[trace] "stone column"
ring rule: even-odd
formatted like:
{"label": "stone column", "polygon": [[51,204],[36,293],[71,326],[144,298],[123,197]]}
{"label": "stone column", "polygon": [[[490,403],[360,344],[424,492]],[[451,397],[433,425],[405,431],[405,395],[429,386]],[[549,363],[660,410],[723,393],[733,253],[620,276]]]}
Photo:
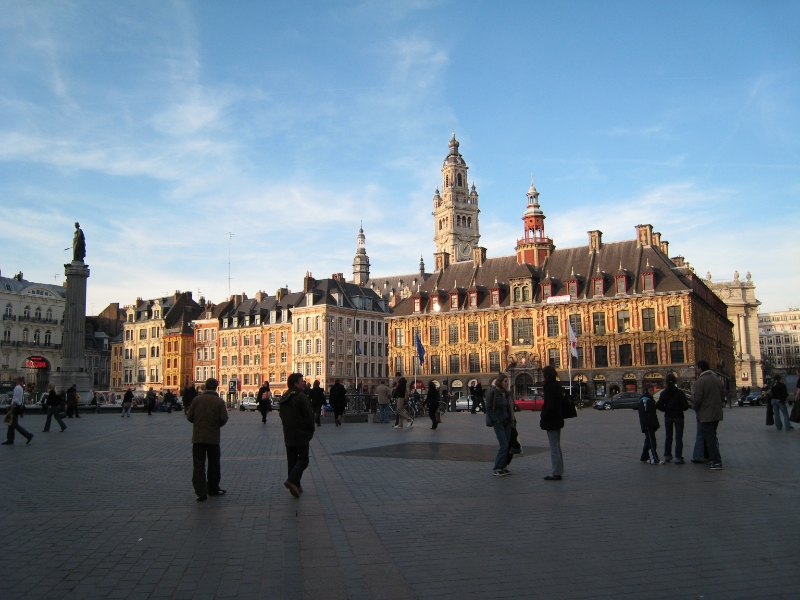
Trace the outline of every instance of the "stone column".
{"label": "stone column", "polygon": [[74,260],[70,263],[65,265],[66,285],[67,296],[64,317],[64,325],[61,350],[61,366],[59,371],[51,375],[51,380],[60,389],[65,389],[75,384],[78,392],[82,397],[82,403],[90,400],[89,393],[92,388],[92,382],[85,368],[85,328],[87,280],[90,273],[89,268],[81,261]]}

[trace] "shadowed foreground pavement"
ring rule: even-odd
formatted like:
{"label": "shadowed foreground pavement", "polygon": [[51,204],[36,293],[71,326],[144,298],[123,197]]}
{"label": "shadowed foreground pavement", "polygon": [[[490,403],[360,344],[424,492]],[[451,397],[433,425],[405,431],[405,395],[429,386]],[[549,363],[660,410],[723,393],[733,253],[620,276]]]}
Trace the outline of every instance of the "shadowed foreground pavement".
{"label": "shadowed foreground pavement", "polygon": [[233,413],[222,433],[222,484],[228,495],[195,503],[191,485],[190,425],[181,414],[133,415],[130,419],[92,414],[66,421],[70,429],[41,434],[44,416],[27,414],[22,423],[36,438],[0,449],[0,484],[5,540],[2,598],[15,598],[415,598],[798,598],[800,592],[794,567],[800,550],[799,484],[800,432],[778,432],[764,426],[764,408],[727,408],[720,432],[724,470],[717,472],[689,463],[696,425],[687,419],[685,465],[648,466],[639,463],[642,440],[635,411],[600,412],[586,409],[568,423],[562,437],[566,474],[563,482],[543,482],[550,461],[545,434],[538,428],[538,413],[521,413],[518,426],[526,455],[514,460],[512,477],[491,477],[494,436],[480,415],[448,414],[438,431],[430,431],[428,418],[418,418],[411,431],[373,423],[322,427],[313,440],[311,465],[303,478],[304,495],[298,501],[282,486],[286,473],[280,425],[275,412],[264,427],[257,413]]}

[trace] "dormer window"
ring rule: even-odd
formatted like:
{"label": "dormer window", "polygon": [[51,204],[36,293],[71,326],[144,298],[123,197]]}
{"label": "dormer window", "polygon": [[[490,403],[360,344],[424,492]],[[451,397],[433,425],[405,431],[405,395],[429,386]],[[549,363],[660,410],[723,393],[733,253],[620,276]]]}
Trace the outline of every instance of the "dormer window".
{"label": "dormer window", "polygon": [[593,280],[593,290],[594,288],[593,295],[596,296],[603,296],[605,292],[604,285],[604,280],[601,278],[597,278]]}
{"label": "dormer window", "polygon": [[515,303],[517,303],[521,301],[521,291],[519,287],[515,287],[513,291],[513,298]]}
{"label": "dormer window", "polygon": [[530,289],[527,285],[522,287],[522,301],[525,302],[529,302],[530,300]]}
{"label": "dormer window", "polygon": [[654,291],[654,283],[655,277],[654,273],[643,273],[643,291],[647,292],[650,291]]}
{"label": "dormer window", "polygon": [[627,290],[626,289],[626,282],[624,276],[620,276],[615,278],[616,293],[619,294],[625,294]]}
{"label": "dormer window", "polygon": [[459,298],[457,293],[453,293],[455,294],[451,294],[450,301],[450,308],[453,309],[458,309],[459,307]]}
{"label": "dormer window", "polygon": [[541,285],[542,291],[542,296],[543,300],[545,300],[551,297],[552,293],[552,284],[550,283],[544,283]]}
{"label": "dormer window", "polygon": [[421,308],[421,299],[419,298],[414,298],[414,312],[420,312]]}
{"label": "dormer window", "polygon": [[578,285],[577,281],[571,281],[569,282],[568,283],[568,288],[569,294],[572,298],[576,298],[578,294]]}
{"label": "dormer window", "polygon": [[478,302],[478,292],[476,291],[472,291],[469,295],[469,304],[470,308],[477,308]]}
{"label": "dormer window", "polygon": [[260,315],[255,315],[254,318],[254,324],[259,326],[261,318]]}
{"label": "dormer window", "polygon": [[491,291],[491,302],[492,306],[499,306],[500,300],[500,295],[499,290],[496,289]]}

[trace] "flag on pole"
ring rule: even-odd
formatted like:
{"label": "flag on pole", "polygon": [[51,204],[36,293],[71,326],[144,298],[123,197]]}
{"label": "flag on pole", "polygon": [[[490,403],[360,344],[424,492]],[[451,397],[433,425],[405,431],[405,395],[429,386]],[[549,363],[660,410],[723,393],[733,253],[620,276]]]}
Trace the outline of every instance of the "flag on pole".
{"label": "flag on pole", "polygon": [[416,333],[415,340],[419,362],[421,364],[424,362],[425,351],[418,333],[417,335]]}
{"label": "flag on pole", "polygon": [[570,322],[568,324],[568,330],[570,350],[572,355],[577,358],[578,357],[577,344],[577,339]]}

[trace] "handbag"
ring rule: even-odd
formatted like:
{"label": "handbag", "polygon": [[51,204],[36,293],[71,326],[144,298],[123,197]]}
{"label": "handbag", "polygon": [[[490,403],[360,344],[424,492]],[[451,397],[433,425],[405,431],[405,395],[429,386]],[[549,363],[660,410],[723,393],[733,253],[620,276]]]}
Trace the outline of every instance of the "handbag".
{"label": "handbag", "polygon": [[13,418],[12,411],[9,409],[6,414],[4,419],[3,424],[9,427],[13,426]]}
{"label": "handbag", "polygon": [[517,429],[514,427],[512,427],[510,439],[509,444],[509,454],[523,455],[523,450],[521,444],[519,440],[519,435]]}
{"label": "handbag", "polygon": [[437,411],[435,417],[436,415],[436,421],[437,423],[441,423],[442,421],[441,411]]}

